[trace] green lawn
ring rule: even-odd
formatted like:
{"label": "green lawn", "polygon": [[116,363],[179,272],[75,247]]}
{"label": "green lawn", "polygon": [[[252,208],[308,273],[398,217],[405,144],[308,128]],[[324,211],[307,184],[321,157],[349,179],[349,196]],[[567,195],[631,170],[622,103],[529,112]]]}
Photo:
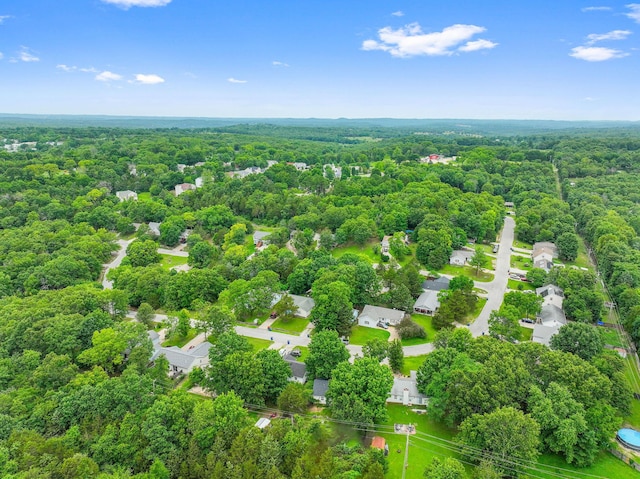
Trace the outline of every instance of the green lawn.
{"label": "green lawn", "polygon": [[140,192],[142,193],[138,193],[138,200],[141,201],[149,201],[153,198],[152,197],[150,192]]}
{"label": "green lawn", "polygon": [[[640,479],[640,473],[636,471],[609,453],[604,451],[598,455],[594,465],[587,468],[579,468],[568,465],[563,457],[549,453],[541,455],[538,461],[538,466],[549,466],[562,468],[568,471],[561,471],[561,477],[577,477],[578,473],[582,477],[587,477],[591,475],[607,478],[624,479]],[[544,472],[535,471],[535,477],[546,478],[550,479],[558,477],[559,470],[549,470],[545,467]],[[576,476],[572,475],[572,471],[576,473]]]}
{"label": "green lawn", "polygon": [[494,274],[484,271],[480,271],[479,275],[476,275],[475,268],[468,266],[457,266],[448,264],[436,272],[443,274],[447,274],[457,276],[467,276],[475,281],[482,282],[491,282],[494,278]]}
{"label": "green lawn", "polygon": [[515,268],[526,271],[530,270],[532,266],[531,267],[532,262],[531,258],[515,255],[510,255],[510,267]]}
{"label": "green lawn", "polygon": [[415,356],[404,357],[403,367],[402,368],[401,373],[406,376],[409,376],[411,370],[418,370],[423,363],[427,355],[421,355]]}
{"label": "green lawn", "polygon": [[162,344],[163,347],[168,347],[173,346],[182,347],[190,341],[197,336],[198,332],[196,329],[190,329],[187,335],[183,337],[176,334],[165,341]]}
{"label": "green lawn", "polygon": [[487,298],[479,298],[476,304],[474,311],[468,315],[467,316],[463,324],[469,324],[475,320],[481,312],[487,302]]}
{"label": "green lawn", "polygon": [[375,254],[373,250],[373,246],[379,244],[379,242],[374,240],[368,243],[363,247],[358,246],[360,245],[351,244],[339,247],[333,249],[331,253],[334,258],[339,258],[345,254],[349,253],[354,254],[360,256],[370,263],[372,264],[381,262],[381,258],[379,254]]}
{"label": "green lawn", "polygon": [[520,327],[521,335],[520,340],[521,342],[526,341],[531,341],[531,339],[533,334],[533,330],[534,329],[521,326]]}
{"label": "green lawn", "polygon": [[598,327],[599,330],[604,340],[605,344],[610,345],[616,347],[624,347],[616,329],[610,328]]}
{"label": "green lawn", "polygon": [[164,269],[169,270],[173,267],[187,264],[188,258],[186,257],[175,256],[171,255],[161,254],[161,264]]}
{"label": "green lawn", "polygon": [[582,267],[592,269],[592,266],[589,259],[584,242],[583,238],[580,236],[578,236],[579,243],[578,256],[575,260],[570,262],[568,261],[564,262],[565,265],[570,266],[576,266],[582,268]]}
{"label": "green lawn", "polygon": [[513,245],[515,247],[524,249],[528,249],[532,250],[533,246],[532,244],[523,242],[523,241],[518,240],[514,240]]}
{"label": "green lawn", "polygon": [[[408,462],[408,467],[406,471],[406,479],[416,479],[423,478],[424,469],[429,465],[434,457],[452,456],[452,454],[446,446],[451,447],[443,441],[426,437],[420,434],[426,434],[451,441],[456,431],[448,428],[442,424],[430,420],[426,414],[419,414],[412,412],[410,407],[392,404],[387,406],[389,420],[384,425],[405,424],[415,424],[418,435],[410,436]],[[401,479],[405,453],[406,435],[384,432],[378,434],[386,439],[389,449],[389,471],[384,477],[390,479]],[[443,443],[443,446],[431,444],[431,442]],[[425,438],[430,442],[425,442]]]}
{"label": "green lawn", "polygon": [[381,339],[385,341],[388,341],[390,335],[389,331],[377,328],[371,328],[369,327],[356,325],[352,328],[350,337],[349,338],[350,343],[356,345],[363,345],[367,342],[373,339]]}
{"label": "green lawn", "polygon": [[432,317],[425,315],[417,314],[413,313],[415,314],[411,314],[411,319],[418,324],[424,328],[427,335],[427,338],[417,338],[405,339],[401,340],[403,346],[409,346],[428,343],[432,342],[436,333],[435,329],[432,325]]}
{"label": "green lawn", "polygon": [[[640,383],[640,371],[638,371],[637,365],[630,355],[625,360],[625,368],[624,372],[630,385],[633,392],[640,393],[640,390],[636,386],[636,384]],[[638,425],[640,428],[640,415],[638,421]]]}
{"label": "green lawn", "polygon": [[304,346],[297,346],[292,350],[297,350],[301,351],[301,356],[300,356],[296,359],[301,362],[305,362],[309,354],[309,348]]}
{"label": "green lawn", "polygon": [[522,291],[529,290],[533,291],[535,289],[530,283],[516,280],[509,278],[508,280],[507,287],[510,289],[518,291]]}
{"label": "green lawn", "polygon": [[309,324],[309,319],[295,317],[287,321],[285,321],[280,318],[277,319],[271,326],[273,330],[299,335]]}
{"label": "green lawn", "polygon": [[273,341],[265,340],[257,338],[255,338],[245,337],[245,338],[253,348],[255,353],[256,352],[267,348],[273,343]]}

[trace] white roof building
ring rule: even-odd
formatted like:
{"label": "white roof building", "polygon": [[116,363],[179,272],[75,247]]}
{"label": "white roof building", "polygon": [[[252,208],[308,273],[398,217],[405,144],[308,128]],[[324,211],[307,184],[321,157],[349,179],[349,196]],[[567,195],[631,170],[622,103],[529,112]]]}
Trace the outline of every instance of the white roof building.
{"label": "white roof building", "polygon": [[178,196],[183,193],[187,191],[195,190],[196,189],[196,185],[188,183],[183,183],[175,186],[175,195]]}
{"label": "white roof building", "polygon": [[160,222],[149,222],[148,227],[149,225],[149,233],[156,236],[160,236],[160,234],[161,234],[159,229],[161,224]]}
{"label": "white roof building", "polygon": [[404,317],[405,311],[375,306],[366,305],[358,317],[358,325],[375,328],[379,323],[383,323],[392,325],[396,325],[400,323]]}
{"label": "white roof building", "polygon": [[117,190],[116,195],[119,199],[121,203],[122,202],[129,200],[137,201],[138,200],[138,196],[136,192],[129,190],[126,190],[122,191],[118,191]]}
{"label": "white roof building", "polygon": [[294,303],[298,308],[297,316],[304,318],[309,317],[311,311],[315,305],[315,301],[312,298],[304,296],[290,294],[289,296],[292,298]]}

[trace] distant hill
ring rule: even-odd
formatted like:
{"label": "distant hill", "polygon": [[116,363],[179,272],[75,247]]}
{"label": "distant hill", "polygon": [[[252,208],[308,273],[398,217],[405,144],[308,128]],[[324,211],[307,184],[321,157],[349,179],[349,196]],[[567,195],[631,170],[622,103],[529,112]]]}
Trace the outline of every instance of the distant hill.
{"label": "distant hill", "polygon": [[[353,129],[355,134],[366,131],[397,130],[393,133],[389,132],[383,136],[396,136],[401,134],[420,133],[428,134],[485,135],[505,136],[559,132],[574,133],[587,130],[591,132],[598,130],[605,131],[627,129],[635,132],[640,131],[640,122],[620,121],[562,121],[540,120],[480,120],[458,119],[397,119],[387,118],[355,119],[341,118],[337,119],[297,118],[210,118],[164,117],[109,116],[101,115],[46,115],[0,114],[0,128],[29,126],[46,127],[107,127],[164,129],[168,128],[189,129],[201,129],[220,128],[237,133],[267,133],[273,127],[292,127]],[[278,134],[275,130],[270,134]]]}

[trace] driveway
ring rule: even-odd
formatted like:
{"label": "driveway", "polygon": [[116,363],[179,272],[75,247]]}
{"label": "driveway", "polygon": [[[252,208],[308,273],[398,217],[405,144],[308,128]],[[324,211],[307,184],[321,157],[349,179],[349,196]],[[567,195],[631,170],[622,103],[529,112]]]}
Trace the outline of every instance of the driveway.
{"label": "driveway", "polygon": [[468,327],[474,337],[484,334],[488,334],[488,320],[492,311],[500,309],[507,287],[508,275],[510,267],[511,248],[514,240],[515,221],[510,216],[506,216],[504,226],[501,237],[499,250],[497,254],[496,265],[494,280],[490,282],[476,282],[475,286],[487,291],[487,302],[476,320]]}
{"label": "driveway", "polygon": [[136,240],[135,238],[128,240],[117,240],[117,244],[120,248],[117,253],[115,259],[110,263],[103,265],[103,276],[102,285],[104,289],[113,289],[113,282],[108,280],[107,279],[107,274],[111,269],[115,269],[119,266],[126,255],[126,251],[129,244]]}

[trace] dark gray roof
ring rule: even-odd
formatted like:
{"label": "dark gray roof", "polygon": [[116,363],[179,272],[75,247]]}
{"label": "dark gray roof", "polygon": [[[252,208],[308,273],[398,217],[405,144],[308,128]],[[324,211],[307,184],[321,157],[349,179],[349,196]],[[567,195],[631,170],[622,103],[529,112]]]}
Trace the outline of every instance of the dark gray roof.
{"label": "dark gray roof", "polygon": [[328,390],[329,384],[329,380],[325,379],[315,379],[313,385],[313,397],[325,397]]}
{"label": "dark gray roof", "polygon": [[449,288],[450,279],[443,276],[435,279],[425,280],[422,284],[422,288],[427,290],[438,291],[444,290]]}
{"label": "dark gray roof", "polygon": [[287,360],[288,363],[291,369],[292,375],[293,377],[298,378],[304,378],[306,374],[306,365],[305,363],[294,360],[294,361]]}
{"label": "dark gray roof", "polygon": [[563,325],[567,323],[566,317],[564,311],[560,308],[552,304],[546,304],[542,306],[541,311],[538,316],[543,325],[552,325],[556,324]]}

